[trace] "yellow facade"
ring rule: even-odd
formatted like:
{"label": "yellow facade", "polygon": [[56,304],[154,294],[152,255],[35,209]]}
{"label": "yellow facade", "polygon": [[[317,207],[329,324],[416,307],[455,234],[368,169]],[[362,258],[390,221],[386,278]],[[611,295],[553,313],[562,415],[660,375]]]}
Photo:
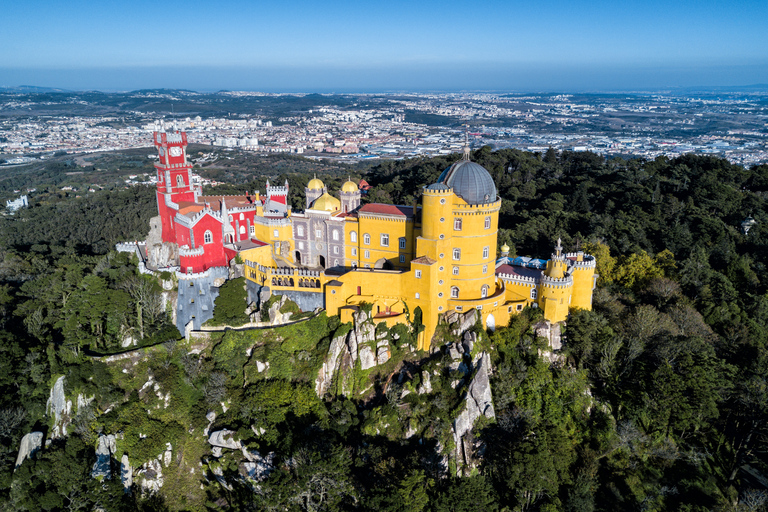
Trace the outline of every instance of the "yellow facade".
{"label": "yellow facade", "polygon": [[[418,349],[428,350],[441,315],[479,311],[483,326],[490,328],[507,324],[512,316],[527,306],[542,307],[545,318],[553,322],[565,321],[570,307],[590,309],[595,279],[595,260],[582,253],[563,255],[559,243],[546,267],[520,270],[505,257],[497,261],[498,220],[501,203],[487,171],[465,159],[444,172],[440,182],[424,188],[420,209],[387,205],[366,205],[349,215],[338,210],[338,201],[323,200],[336,210],[330,214],[343,221],[344,271],[327,272],[322,269],[284,268],[275,258],[280,255],[281,242],[287,242],[292,251],[294,244],[289,216],[285,226],[256,226],[256,237],[272,244],[244,252],[247,278],[278,293],[284,289],[324,294],[324,303],[329,315],[339,315],[342,321],[351,321],[353,313],[365,304],[371,306],[374,321],[388,324],[405,323],[408,313],[412,322],[417,307],[421,309],[424,328],[418,339]],[[462,180],[461,172],[471,172],[485,180],[485,188],[471,188],[472,180]],[[345,185],[348,194],[354,193],[351,181]]]}

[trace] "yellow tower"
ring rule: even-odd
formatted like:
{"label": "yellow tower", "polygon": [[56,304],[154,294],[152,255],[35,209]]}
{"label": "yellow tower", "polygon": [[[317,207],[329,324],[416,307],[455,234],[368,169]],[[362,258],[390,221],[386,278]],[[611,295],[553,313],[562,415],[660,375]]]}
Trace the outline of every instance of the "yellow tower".
{"label": "yellow tower", "polygon": [[566,273],[568,269],[565,256],[562,252],[561,240],[558,238],[558,243],[541,277],[539,288],[538,305],[543,309],[545,318],[554,323],[566,320],[571,300],[571,295],[573,287],[573,277]]}
{"label": "yellow tower", "polygon": [[580,251],[580,252],[568,254],[567,257],[571,259],[572,267],[573,289],[570,307],[588,310],[592,310],[592,297],[598,275],[595,273],[596,261],[594,257]]}

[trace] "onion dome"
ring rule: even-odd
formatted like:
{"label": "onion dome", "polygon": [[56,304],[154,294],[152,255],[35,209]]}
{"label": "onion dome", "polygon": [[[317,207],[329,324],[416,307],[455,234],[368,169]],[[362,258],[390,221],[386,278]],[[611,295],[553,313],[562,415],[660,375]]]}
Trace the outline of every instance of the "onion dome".
{"label": "onion dome", "polygon": [[349,179],[349,180],[344,183],[341,188],[341,191],[347,193],[357,192],[359,190],[358,185]]}
{"label": "onion dome", "polygon": [[317,199],[312,203],[311,209],[316,210],[327,211],[332,212],[340,210],[341,204],[339,200],[333,197],[327,193],[325,193]]}
{"label": "onion dome", "polygon": [[468,152],[465,152],[464,158],[455,163],[442,173],[438,181],[452,188],[455,194],[471,205],[481,204],[495,202],[497,198],[497,190],[493,179],[488,171],[482,166],[476,163],[472,162],[468,159]]}
{"label": "onion dome", "polygon": [[319,179],[317,179],[315,174],[315,177],[311,180],[309,182],[307,186],[307,189],[312,190],[323,190],[325,187],[324,183]]}
{"label": "onion dome", "polygon": [[507,253],[510,251],[510,247],[505,243],[505,244],[500,247],[502,253]]}

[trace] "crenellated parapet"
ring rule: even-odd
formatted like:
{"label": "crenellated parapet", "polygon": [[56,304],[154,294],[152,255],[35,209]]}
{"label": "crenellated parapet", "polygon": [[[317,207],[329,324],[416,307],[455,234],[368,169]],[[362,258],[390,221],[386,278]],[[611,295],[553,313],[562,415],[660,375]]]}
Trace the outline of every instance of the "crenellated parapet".
{"label": "crenellated parapet", "polygon": [[505,281],[517,283],[529,286],[537,285],[540,281],[540,278],[536,277],[527,276],[523,276],[515,274],[497,273],[496,276],[501,279]]}
{"label": "crenellated parapet", "polygon": [[552,277],[542,273],[540,284],[541,287],[562,288],[571,287],[573,284],[573,279],[571,275],[567,274],[562,277]]}
{"label": "crenellated parapet", "polygon": [[187,245],[179,246],[179,257],[189,257],[202,256],[204,253],[204,246],[200,246],[196,248],[191,248]]}

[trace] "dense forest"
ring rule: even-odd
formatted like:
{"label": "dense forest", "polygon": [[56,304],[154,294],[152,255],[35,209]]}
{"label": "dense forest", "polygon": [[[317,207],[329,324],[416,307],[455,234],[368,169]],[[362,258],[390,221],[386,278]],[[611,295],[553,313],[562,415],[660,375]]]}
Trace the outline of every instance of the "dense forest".
{"label": "dense forest", "polygon": [[[141,187],[34,203],[31,208],[0,218],[0,387],[0,500],[6,510],[167,510],[610,511],[766,511],[768,500],[768,165],[746,169],[716,158],[685,156],[670,160],[607,160],[591,153],[530,153],[480,148],[471,157],[490,171],[502,198],[499,244],[510,244],[513,254],[546,257],[559,236],[567,250],[583,249],[597,256],[600,277],[592,311],[573,310],[564,328],[563,348],[549,358],[547,343],[533,331],[541,313],[531,308],[491,334],[475,326],[476,346],[463,357],[468,366],[479,350],[490,355],[494,418],[479,418],[472,431],[472,467],[461,469],[451,457],[451,425],[466,407],[467,384],[472,378],[446,347],[457,343],[446,325],[428,353],[410,350],[419,321],[375,332],[392,347],[389,362],[365,371],[356,367],[321,394],[314,383],[334,341],[356,328],[322,313],[294,325],[255,331],[226,331],[196,347],[181,338],[170,322],[166,275],[140,276],[129,254],[111,252],[114,242],[144,237],[155,208],[153,190]],[[380,162],[363,176],[374,186],[367,200],[410,205],[455,157]],[[237,449],[217,456],[206,435],[224,429],[233,433],[244,452],[264,454],[268,468],[255,480],[244,473]],[[162,487],[123,489],[119,468],[122,454],[144,476],[162,470]],[[117,437],[112,478],[92,477],[97,445],[109,434]],[[246,304],[236,285],[226,284],[216,307],[244,320]],[[22,435],[41,430],[51,442],[15,468]],[[74,403],[66,415],[67,433],[47,405],[63,375],[65,396]],[[120,360],[101,357],[126,350],[126,340],[138,357]],[[283,174],[297,191],[305,175]],[[756,221],[746,235],[741,223],[749,216]]]}

